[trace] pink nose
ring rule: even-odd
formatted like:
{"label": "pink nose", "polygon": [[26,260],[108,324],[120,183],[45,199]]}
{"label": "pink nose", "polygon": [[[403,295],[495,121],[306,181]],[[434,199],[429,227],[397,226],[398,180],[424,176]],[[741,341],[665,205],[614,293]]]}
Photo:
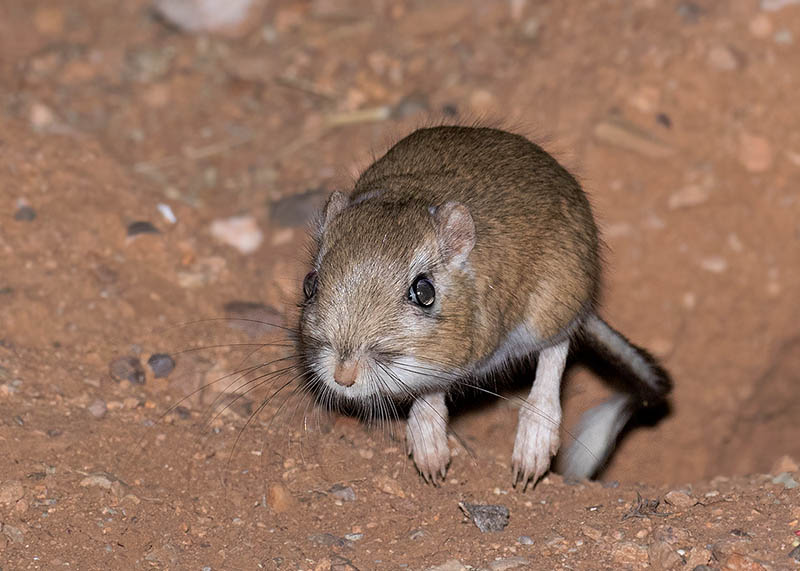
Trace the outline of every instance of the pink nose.
{"label": "pink nose", "polygon": [[350,359],[345,361],[339,361],[334,371],[334,380],[339,384],[346,387],[352,386],[355,382],[357,377],[359,363],[357,359]]}

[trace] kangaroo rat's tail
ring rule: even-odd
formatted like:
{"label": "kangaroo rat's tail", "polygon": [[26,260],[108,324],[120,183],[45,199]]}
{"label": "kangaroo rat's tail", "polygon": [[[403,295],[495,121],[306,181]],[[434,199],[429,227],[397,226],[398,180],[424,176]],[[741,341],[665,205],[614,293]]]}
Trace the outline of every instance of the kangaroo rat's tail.
{"label": "kangaroo rat's tail", "polygon": [[584,414],[575,432],[575,441],[559,459],[561,473],[570,478],[587,478],[593,476],[607,459],[615,444],[619,434],[637,409],[658,404],[664,401],[672,386],[669,374],[648,352],[632,343],[595,314],[591,314],[586,320],[582,329],[585,339],[591,347],[623,373],[630,390],[629,394],[619,393],[603,403],[591,409]]}

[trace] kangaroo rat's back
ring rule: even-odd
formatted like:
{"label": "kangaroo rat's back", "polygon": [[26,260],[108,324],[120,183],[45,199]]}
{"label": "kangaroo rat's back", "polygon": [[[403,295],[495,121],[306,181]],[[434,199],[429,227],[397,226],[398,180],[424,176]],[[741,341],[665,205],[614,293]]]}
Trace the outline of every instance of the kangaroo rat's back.
{"label": "kangaroo rat's back", "polygon": [[543,340],[555,335],[592,305],[600,272],[597,231],[588,201],[576,180],[547,153],[524,137],[495,129],[451,126],[417,130],[399,142],[361,175],[350,198],[355,201],[378,193],[383,200],[403,201],[412,200],[434,205],[452,201],[466,205],[474,220],[477,239],[472,255],[479,295],[490,288],[492,295],[481,295],[487,314],[503,321],[499,329],[512,328],[531,305],[535,305],[537,333]]}

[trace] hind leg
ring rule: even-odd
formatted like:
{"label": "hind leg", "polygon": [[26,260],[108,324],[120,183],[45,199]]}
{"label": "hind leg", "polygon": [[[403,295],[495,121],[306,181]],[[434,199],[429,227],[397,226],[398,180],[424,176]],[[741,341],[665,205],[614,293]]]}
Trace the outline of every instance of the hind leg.
{"label": "hind leg", "polygon": [[548,470],[552,458],[559,449],[559,430],[561,419],[560,387],[569,347],[569,341],[564,341],[556,345],[543,349],[538,356],[535,380],[531,391],[519,413],[518,425],[512,458],[513,476],[513,486],[521,485],[524,492],[530,480],[534,483]]}

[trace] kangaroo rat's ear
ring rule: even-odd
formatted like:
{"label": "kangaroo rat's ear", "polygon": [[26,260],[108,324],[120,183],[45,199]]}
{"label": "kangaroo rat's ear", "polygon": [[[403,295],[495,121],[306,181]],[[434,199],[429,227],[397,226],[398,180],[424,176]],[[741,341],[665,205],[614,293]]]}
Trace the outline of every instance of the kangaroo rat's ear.
{"label": "kangaroo rat's ear", "polygon": [[448,265],[457,265],[464,262],[475,245],[475,228],[473,219],[467,207],[457,202],[449,202],[436,208],[432,211],[438,237],[441,245],[443,254]]}
{"label": "kangaroo rat's ear", "polygon": [[343,210],[347,207],[349,200],[346,194],[340,191],[334,191],[330,196],[323,210],[322,223],[322,227],[323,229]]}

